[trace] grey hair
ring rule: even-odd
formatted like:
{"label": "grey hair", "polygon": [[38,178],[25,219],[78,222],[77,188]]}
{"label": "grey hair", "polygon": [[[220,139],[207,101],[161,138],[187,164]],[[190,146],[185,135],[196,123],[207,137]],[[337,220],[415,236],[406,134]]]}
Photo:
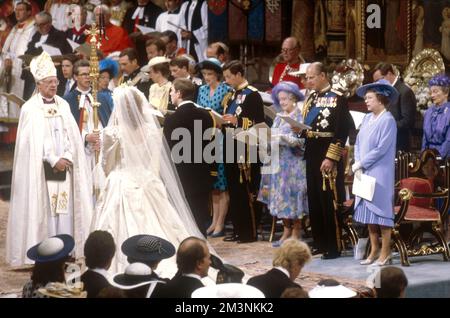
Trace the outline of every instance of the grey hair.
{"label": "grey hair", "polygon": [[95,13],[95,10],[100,9],[103,14],[111,16],[109,15],[111,15],[111,11],[109,7],[108,6],[104,4],[99,4],[101,5],[96,6],[94,10]]}
{"label": "grey hair", "polygon": [[49,13],[45,11],[42,11],[38,13],[34,16],[37,18],[38,17],[42,19],[46,22],[52,22],[52,17],[50,13],[49,15]]}

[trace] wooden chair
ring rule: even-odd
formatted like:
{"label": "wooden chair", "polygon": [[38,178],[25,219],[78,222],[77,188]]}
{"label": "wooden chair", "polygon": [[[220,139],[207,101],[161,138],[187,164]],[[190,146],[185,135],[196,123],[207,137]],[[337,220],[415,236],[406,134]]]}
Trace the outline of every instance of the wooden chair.
{"label": "wooden chair", "polygon": [[[440,166],[436,150],[428,149],[421,153],[420,157],[413,162],[408,163],[408,155],[404,154],[397,157],[399,180],[396,185],[398,192],[398,204],[395,208],[395,224],[392,232],[393,242],[400,255],[402,266],[410,266],[409,257],[436,254],[442,254],[444,261],[448,261],[450,257],[449,248],[445,239],[445,231],[443,227],[447,222],[450,197],[449,188],[450,184],[450,159]],[[412,231],[405,236],[400,227],[407,224],[413,227]],[[435,239],[431,241],[423,236],[428,233]],[[439,208],[436,203],[438,199],[442,200]]]}

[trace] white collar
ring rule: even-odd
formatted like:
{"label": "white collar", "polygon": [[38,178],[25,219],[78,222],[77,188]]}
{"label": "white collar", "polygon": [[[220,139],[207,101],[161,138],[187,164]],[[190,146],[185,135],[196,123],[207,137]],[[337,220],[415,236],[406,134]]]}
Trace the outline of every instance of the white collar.
{"label": "white collar", "polygon": [[290,277],[288,270],[282,267],[276,266],[278,267],[274,267],[274,269],[276,269],[280,271],[285,274],[289,279]]}
{"label": "white collar", "polygon": [[95,269],[90,269],[90,270],[99,274],[105,278],[107,280],[109,280],[110,276],[107,270],[106,270],[102,268],[93,268]]}
{"label": "white collar", "polygon": [[132,20],[136,19],[137,16],[139,16],[139,19],[143,19],[145,8],[146,7],[140,7],[138,6],[134,12],[132,16]]}
{"label": "white collar", "polygon": [[195,279],[199,279],[197,280],[201,281],[201,279],[200,275],[192,273],[188,273],[190,274],[182,274],[182,276],[186,277],[190,277]]}
{"label": "white collar", "polygon": [[77,85],[76,90],[79,91],[82,95],[86,95],[90,94],[91,90],[90,89],[86,91],[81,90]]}

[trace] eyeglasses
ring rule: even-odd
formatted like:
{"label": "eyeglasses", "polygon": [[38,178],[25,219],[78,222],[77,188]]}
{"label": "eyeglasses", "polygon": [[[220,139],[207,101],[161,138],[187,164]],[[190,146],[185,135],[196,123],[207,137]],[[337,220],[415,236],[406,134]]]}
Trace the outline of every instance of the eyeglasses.
{"label": "eyeglasses", "polygon": [[41,27],[46,25],[50,23],[49,22],[45,22],[39,23],[36,22],[34,25],[37,27]]}
{"label": "eyeglasses", "polygon": [[293,47],[295,48],[282,48],[281,51],[283,53],[288,53],[292,52],[297,49],[299,48],[297,47]]}
{"label": "eyeglasses", "polygon": [[82,77],[90,76],[89,75],[89,73],[80,73],[82,74],[77,74],[77,76]]}

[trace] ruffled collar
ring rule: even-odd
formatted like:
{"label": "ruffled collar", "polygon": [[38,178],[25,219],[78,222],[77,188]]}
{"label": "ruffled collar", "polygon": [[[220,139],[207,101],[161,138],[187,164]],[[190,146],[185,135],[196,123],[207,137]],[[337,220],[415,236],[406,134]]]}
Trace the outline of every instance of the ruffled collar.
{"label": "ruffled collar", "polygon": [[446,108],[450,108],[450,102],[447,102],[442,105],[440,106],[433,105],[432,110],[433,114],[434,113],[440,114],[443,113]]}

